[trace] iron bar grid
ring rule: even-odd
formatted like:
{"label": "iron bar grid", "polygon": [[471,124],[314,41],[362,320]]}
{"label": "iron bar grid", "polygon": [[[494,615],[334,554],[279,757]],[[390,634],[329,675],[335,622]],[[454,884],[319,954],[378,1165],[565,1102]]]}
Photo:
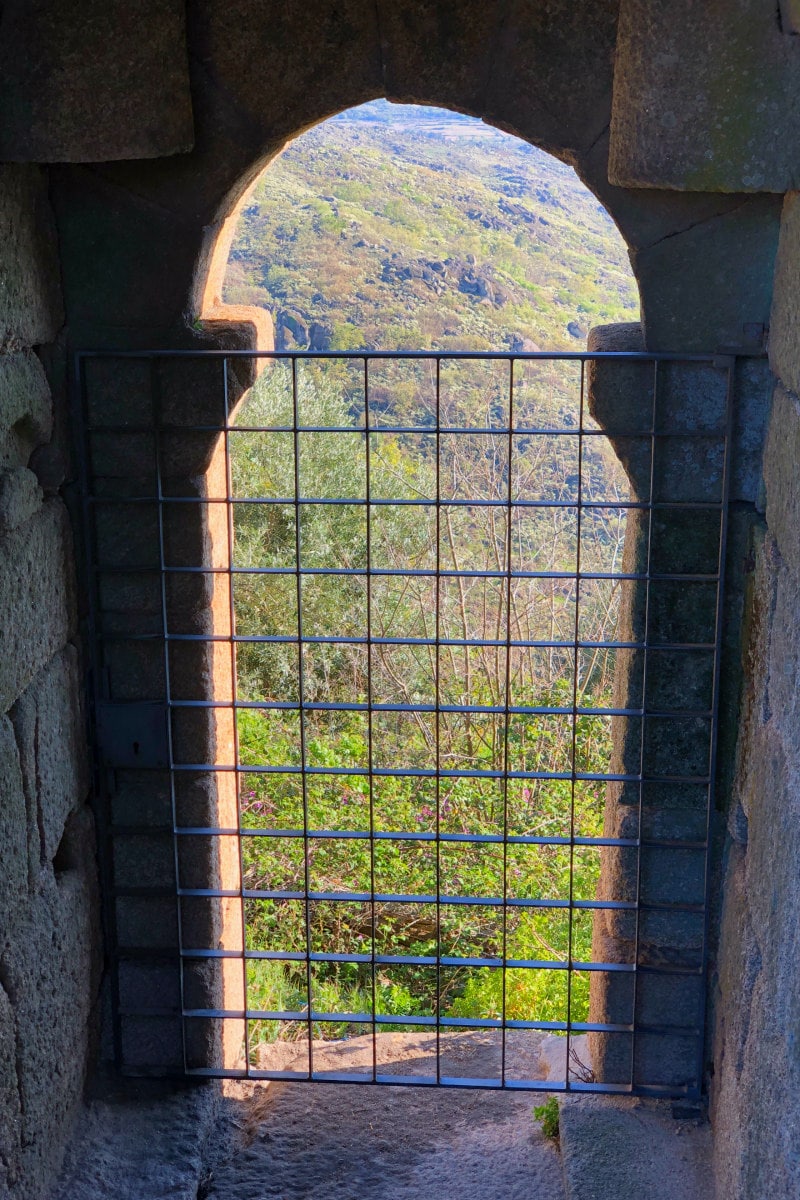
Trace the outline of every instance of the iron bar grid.
{"label": "iron bar grid", "polygon": [[[154,705],[164,714],[164,741],[135,760],[101,740],[99,787],[106,795],[107,855],[123,861],[126,846],[155,833],[171,837],[174,880],[167,886],[109,878],[111,949],[118,964],[176,961],[180,973],[178,1004],[132,1006],[118,987],[115,1007],[116,1051],[123,1070],[241,1078],[294,1078],[686,1096],[701,1092],[710,805],[715,769],[722,601],[735,359],[720,355],[416,353],[80,352],[75,363],[84,432],[84,510],[89,558],[97,710]],[[603,429],[590,414],[589,372],[619,365],[650,370],[648,427]],[[95,367],[147,364],[146,418],[104,407]],[[114,798],[134,770],[168,784],[169,822],[117,819]],[[128,1023],[176,1019],[181,1031],[180,1064],[142,1063],[126,1053]],[[166,898],[176,902],[175,948],[129,935],[115,905]],[[427,407],[421,420],[373,406],[389,392],[381,367],[426,367]],[[564,1035],[566,1065],[560,1081],[520,1075],[518,1034]],[[382,1033],[431,1030],[423,1071],[403,1076],[382,1071]],[[691,830],[648,832],[654,796],[678,788],[702,802]],[[450,1039],[467,1031],[489,1034],[497,1066],[487,1078],[454,1073]],[[686,898],[659,896],[650,879],[675,855],[696,855],[702,885]],[[159,627],[108,604],[105,595],[132,581],[157,580]],[[649,1019],[649,981],[699,981],[670,1025]],[[166,380],[195,364],[208,369],[201,404],[178,418]],[[470,420],[452,379],[472,363],[498,368]],[[695,923],[675,962],[650,945],[653,915]],[[247,454],[267,470],[291,447],[290,462],[274,467],[292,486],[248,494]],[[692,1069],[653,1071],[652,1039],[690,1049]],[[681,405],[700,385],[723,396],[701,426],[689,425]],[[675,471],[675,447],[705,455],[706,475],[696,493]],[[703,683],[666,698],[657,676],[667,660]],[[393,629],[388,609],[414,593],[418,628]],[[119,519],[148,524],[154,512],[156,536],[119,546]],[[299,1058],[288,1070],[271,1068],[273,1039],[293,1041]],[[153,647],[162,665],[130,688],[120,682]],[[360,545],[325,526],[326,543],[314,543],[315,522],[356,522]],[[520,619],[521,601],[550,604],[550,630]],[[261,380],[242,398],[236,367],[258,358]],[[365,1046],[356,1072],[335,1067],[336,1046]],[[326,629],[310,599],[322,585],[336,590]],[[282,372],[287,419],[269,419],[258,395],[278,397]],[[266,666],[267,689],[253,695],[252,664],[258,654],[279,656]],[[198,1003],[197,964],[219,965],[205,1003]],[[572,1042],[587,1035],[597,1062],[572,1064]],[[402,552],[429,521],[428,559]],[[331,673],[336,656],[350,664],[350,696]],[[702,530],[694,557],[677,549],[692,524]],[[276,521],[289,531],[290,555],[276,560]],[[206,473],[189,467],[180,443],[193,440]],[[632,981],[627,1000],[607,1000],[614,977]],[[198,585],[213,615],[175,590]],[[232,780],[236,824],[218,817]],[[393,454],[399,494],[387,493],[387,453]],[[359,494],[348,495],[335,476],[350,479],[363,470]],[[193,807],[192,788],[207,796],[204,813]],[[535,537],[553,536],[548,562]],[[314,406],[347,419],[312,419]],[[340,692],[320,693],[320,671]],[[600,662],[605,688],[591,683]]]}

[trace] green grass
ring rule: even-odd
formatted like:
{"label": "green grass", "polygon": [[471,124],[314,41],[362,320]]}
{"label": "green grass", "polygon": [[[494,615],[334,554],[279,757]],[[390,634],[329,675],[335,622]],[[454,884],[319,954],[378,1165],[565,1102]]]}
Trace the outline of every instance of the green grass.
{"label": "green grass", "polygon": [[[595,895],[599,871],[598,853],[564,847],[480,843],[312,838],[306,858],[301,838],[244,837],[245,884],[249,888],[303,892],[307,881],[314,892],[363,893],[400,894],[420,897],[416,903],[351,901],[311,902],[309,926],[312,951],[371,954],[389,955],[419,957],[436,956],[436,905],[427,898],[439,891],[444,898],[468,895],[488,900],[502,896],[504,887],[511,897],[565,900],[572,895],[589,899]],[[439,909],[441,954],[450,957],[501,957],[520,959],[555,964],[541,969],[491,967],[449,966],[438,975],[431,966],[399,963],[378,967],[375,980],[375,1012],[399,1018],[436,1015],[437,987],[443,1016],[564,1021],[567,1017],[567,972],[554,966],[565,962],[571,946],[573,960],[591,959],[591,913],[561,909],[509,908],[504,928],[502,909],[490,904],[462,905],[444,902]],[[441,834],[502,834],[504,826],[513,834],[564,836],[569,832],[573,795],[569,780],[509,781],[508,789],[479,779],[442,780],[437,794]],[[437,789],[433,780],[407,777],[380,779],[346,776],[308,776],[305,801],[310,831],[368,832],[371,811],[377,832],[435,834]],[[249,775],[242,791],[244,829],[303,830],[303,789],[297,774]],[[247,949],[303,953],[307,945],[305,905],[294,901],[252,900],[247,902]],[[320,1013],[369,1015],[374,1007],[370,964],[315,964],[312,969],[313,1008]],[[272,1013],[306,1010],[306,968],[303,962],[250,961],[247,1007]],[[299,742],[279,715],[249,709],[238,714],[241,763],[299,765]],[[307,741],[307,758],[321,765],[366,761],[368,748],[350,713],[340,713],[326,737]],[[600,784],[576,790],[572,818],[583,836],[599,836],[602,830],[603,792]],[[576,743],[580,771],[607,754],[605,728],[597,717],[579,720]],[[572,1021],[588,1019],[588,973],[572,972],[570,1012]],[[526,731],[528,762],[553,753],[552,733]],[[315,1036],[344,1037],[361,1031],[357,1023],[335,1019],[315,1026]],[[301,1024],[266,1022],[258,1028],[263,1038],[290,1037],[305,1028]],[[407,756],[424,748],[406,745]]]}

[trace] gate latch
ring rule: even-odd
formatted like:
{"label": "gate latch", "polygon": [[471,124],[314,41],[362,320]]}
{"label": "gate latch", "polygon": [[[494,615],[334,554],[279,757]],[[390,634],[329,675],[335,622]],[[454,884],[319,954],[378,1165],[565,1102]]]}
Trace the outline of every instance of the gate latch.
{"label": "gate latch", "polygon": [[96,708],[96,723],[98,747],[104,765],[111,768],[156,768],[169,766],[169,751],[167,731],[167,707],[164,703],[152,702],[100,702]]}

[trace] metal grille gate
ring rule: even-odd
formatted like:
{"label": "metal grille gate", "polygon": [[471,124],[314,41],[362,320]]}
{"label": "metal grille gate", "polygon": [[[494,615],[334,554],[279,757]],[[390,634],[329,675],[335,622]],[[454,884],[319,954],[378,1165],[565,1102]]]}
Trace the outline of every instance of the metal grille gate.
{"label": "metal grille gate", "polygon": [[[124,1071],[698,1096],[702,1084],[709,820],[715,764],[733,358],[631,354],[303,354],[79,352],[75,363],[84,453],[83,483],[100,826],[114,995],[114,1045]],[[543,1079],[540,1054],[544,1036],[556,1071]]]}

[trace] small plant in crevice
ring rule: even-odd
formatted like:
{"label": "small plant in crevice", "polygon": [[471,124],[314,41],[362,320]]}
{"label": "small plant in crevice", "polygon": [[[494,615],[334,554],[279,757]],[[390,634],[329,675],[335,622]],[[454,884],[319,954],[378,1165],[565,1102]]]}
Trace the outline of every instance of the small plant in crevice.
{"label": "small plant in crevice", "polygon": [[543,1134],[548,1139],[558,1143],[559,1137],[559,1109],[556,1097],[552,1096],[542,1105],[534,1107],[533,1112],[534,1118],[540,1122]]}

